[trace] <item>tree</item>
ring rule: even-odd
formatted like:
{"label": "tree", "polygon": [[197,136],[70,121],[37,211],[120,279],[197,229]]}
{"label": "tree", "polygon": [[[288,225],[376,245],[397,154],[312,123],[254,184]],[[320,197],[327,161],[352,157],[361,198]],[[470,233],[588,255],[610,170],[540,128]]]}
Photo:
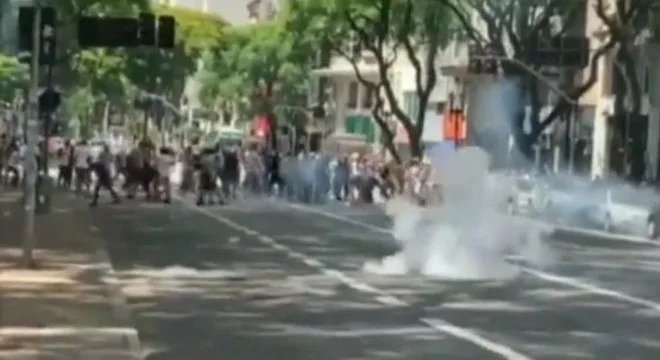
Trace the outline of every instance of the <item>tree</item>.
{"label": "tree", "polygon": [[6,104],[10,104],[13,102],[17,89],[23,89],[27,87],[29,80],[29,72],[27,66],[19,62],[19,60],[15,57],[4,55],[0,55],[0,101]]}
{"label": "tree", "polygon": [[[439,52],[452,38],[453,19],[445,5],[439,1],[427,0],[321,0],[299,0],[292,3],[292,23],[311,22],[310,31],[315,32],[315,36],[323,40],[333,52],[337,53],[349,61],[359,82],[366,88],[377,94],[372,111],[373,118],[379,126],[385,139],[385,143],[396,160],[401,160],[393,144],[394,134],[384,116],[384,109],[387,103],[393,116],[405,130],[408,136],[412,156],[423,156],[422,136],[425,123],[425,115],[430,96],[437,83],[436,63]],[[415,96],[419,107],[412,113],[407,113],[400,101],[398,90],[393,83],[391,73],[396,63],[408,62],[414,70],[415,82]],[[369,78],[360,71],[361,59],[363,54],[370,54],[374,59],[378,68],[378,79]],[[346,39],[353,39],[353,48],[346,50]]]}
{"label": "tree", "polygon": [[[274,21],[235,29],[229,34],[222,47],[216,52],[210,68],[205,86],[207,101],[213,103],[222,103],[224,107],[236,108],[236,104],[243,105],[244,116],[263,115],[268,119],[271,129],[276,129],[278,125],[276,110],[277,104],[283,104],[304,109],[307,104],[307,76],[312,64],[312,56],[311,43],[303,42],[301,38],[292,35],[283,16],[278,16]],[[271,146],[276,147],[275,131],[271,131]]]}
{"label": "tree", "polygon": [[127,99],[131,91],[131,85],[125,73],[126,69],[126,58],[119,49],[91,49],[82,51],[72,56],[71,60],[72,68],[75,73],[75,80],[67,91],[67,95],[76,100],[72,102],[67,101],[64,105],[71,105],[71,109],[67,109],[68,115],[75,117],[85,126],[80,126],[89,136],[89,130],[100,125],[108,123],[109,108],[124,109],[129,105]]}
{"label": "tree", "polygon": [[[645,60],[639,56],[638,47],[643,46],[650,34],[651,30],[653,17],[659,15],[660,1],[656,0],[616,1],[611,3],[600,0],[596,0],[593,6],[596,14],[606,29],[606,34],[611,42],[615,43],[614,70],[614,91],[616,98],[612,127],[614,131],[613,142],[613,148],[623,148],[623,154],[614,163],[616,171],[622,172],[629,164],[627,176],[631,179],[642,180],[645,172],[645,165],[643,140],[639,139],[632,140],[636,137],[631,130],[633,123],[641,121],[642,81],[642,64]],[[645,131],[637,136],[647,136]]]}
{"label": "tree", "polygon": [[[541,120],[540,113],[543,104],[539,94],[544,82],[538,76],[542,69],[531,60],[536,57],[535,50],[540,40],[547,39],[551,36],[563,36],[582,23],[578,20],[586,9],[586,0],[540,0],[522,1],[506,0],[494,1],[472,0],[441,0],[453,13],[462,27],[465,37],[481,48],[491,46],[498,53],[510,59],[501,63],[506,76],[517,77],[524,97],[528,100],[531,110],[531,132],[527,133],[523,132],[524,115],[519,116],[513,125],[513,130],[517,145],[523,154],[529,157],[533,154],[532,147],[544,130],[556,120],[572,111],[572,104],[579,100],[596,82],[599,59],[616,45],[612,40],[606,41],[593,51],[582,82],[563,84],[563,91],[568,97],[559,96],[551,111]],[[553,20],[560,20],[561,26],[552,29]],[[475,25],[480,22],[486,25],[483,31]],[[474,14],[479,20],[474,21]],[[580,32],[585,28],[583,24]]]}

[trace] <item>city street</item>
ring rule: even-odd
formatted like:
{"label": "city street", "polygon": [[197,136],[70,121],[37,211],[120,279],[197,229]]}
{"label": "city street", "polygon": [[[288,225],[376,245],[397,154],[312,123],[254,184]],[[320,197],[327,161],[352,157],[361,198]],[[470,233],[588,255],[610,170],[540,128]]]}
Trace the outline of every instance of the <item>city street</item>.
{"label": "city street", "polygon": [[542,270],[522,268],[519,276],[511,280],[461,282],[411,276],[385,276],[363,273],[364,263],[395,252],[394,243],[385,233],[388,220],[371,209],[356,209],[334,204],[311,208],[272,201],[244,200],[228,206],[196,208],[188,198],[169,206],[136,202],[95,209],[103,235],[107,236],[110,254],[129,300],[147,359],[179,359],[193,356],[202,359],[516,359],[657,359],[660,349],[655,330],[660,327],[660,293],[654,285],[660,277],[660,248],[650,245],[609,241],[597,242],[576,237],[557,239],[551,244],[559,256],[555,264]]}

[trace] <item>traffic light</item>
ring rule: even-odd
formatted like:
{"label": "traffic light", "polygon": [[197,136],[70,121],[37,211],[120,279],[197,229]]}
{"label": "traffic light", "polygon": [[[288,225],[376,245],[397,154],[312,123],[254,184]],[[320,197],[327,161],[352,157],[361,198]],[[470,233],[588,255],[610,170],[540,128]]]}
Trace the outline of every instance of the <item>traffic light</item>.
{"label": "traffic light", "polygon": [[483,61],[483,69],[482,69],[484,74],[494,75],[498,73],[498,60],[492,57],[487,56]]}
{"label": "traffic light", "polygon": [[[18,28],[19,34],[18,38],[19,46],[19,51],[32,51],[33,47],[33,36],[35,9],[34,7],[29,7],[21,6],[19,9]],[[55,29],[56,23],[56,13],[54,7],[41,7],[41,30],[46,26],[50,26]]]}
{"label": "traffic light", "polygon": [[495,50],[488,46],[487,45],[484,49],[476,44],[470,44],[468,51],[468,73],[475,74],[485,74],[494,75],[498,73],[499,67],[499,59]]}
{"label": "traffic light", "polygon": [[[40,64],[51,64],[55,61],[56,51],[56,10],[52,7],[41,7],[41,15],[40,28],[41,30],[39,47],[40,45]],[[18,50],[21,52],[27,52],[31,53],[33,49],[35,7],[19,7],[18,30]],[[22,60],[30,60],[27,57]]]}
{"label": "traffic light", "polygon": [[481,56],[482,56],[482,52],[477,44],[471,43],[468,47],[468,64],[467,69],[468,73],[473,74],[481,74],[483,66]]}
{"label": "traffic light", "polygon": [[39,112],[44,114],[48,114],[52,113],[57,110],[61,103],[61,96],[60,92],[52,88],[47,88],[40,94],[38,100]]}
{"label": "traffic light", "polygon": [[138,40],[138,23],[137,19],[125,18],[95,17],[84,16],[79,19],[78,26],[78,39],[80,47],[84,48],[95,47],[106,47],[110,48],[123,47],[135,47],[139,45]]}
{"label": "traffic light", "polygon": [[493,75],[497,74],[499,69],[499,55],[498,49],[490,45],[485,47],[484,51],[483,72],[484,74]]}
{"label": "traffic light", "polygon": [[175,44],[175,35],[176,23],[174,17],[170,16],[160,16],[158,19],[158,25],[157,32],[158,36],[157,47],[165,49],[170,49],[174,48]]}
{"label": "traffic light", "polygon": [[140,13],[138,21],[138,32],[139,44],[145,46],[156,46],[156,16],[152,13]]}

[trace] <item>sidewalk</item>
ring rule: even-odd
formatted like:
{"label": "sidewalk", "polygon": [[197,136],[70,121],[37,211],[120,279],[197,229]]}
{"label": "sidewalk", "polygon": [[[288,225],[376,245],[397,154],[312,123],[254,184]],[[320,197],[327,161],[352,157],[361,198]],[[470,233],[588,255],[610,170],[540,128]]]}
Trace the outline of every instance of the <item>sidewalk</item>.
{"label": "sidewalk", "polygon": [[19,202],[20,194],[2,191],[0,195],[0,360],[9,359],[53,360],[57,359],[114,360],[139,359],[140,345],[131,318],[107,257],[105,248],[94,225],[87,203],[67,194],[57,194],[53,200],[53,208],[51,214],[36,217],[37,250],[35,255],[39,270],[23,270],[16,266],[20,258],[23,226],[23,211]]}

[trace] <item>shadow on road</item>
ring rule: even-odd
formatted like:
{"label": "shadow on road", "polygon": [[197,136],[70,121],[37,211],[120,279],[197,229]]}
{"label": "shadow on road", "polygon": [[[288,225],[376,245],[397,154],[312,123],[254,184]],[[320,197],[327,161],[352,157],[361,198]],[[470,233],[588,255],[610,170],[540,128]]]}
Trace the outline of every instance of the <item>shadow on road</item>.
{"label": "shadow on road", "polygon": [[420,312],[414,307],[388,307],[375,302],[370,296],[356,292],[309,267],[288,258],[282,253],[206,217],[177,206],[144,206],[140,204],[128,204],[99,210],[95,213],[135,316],[147,359],[178,359],[195,357],[201,359],[363,359],[434,359],[459,353],[473,359],[491,359],[490,355],[473,346],[445,336],[419,323]]}

